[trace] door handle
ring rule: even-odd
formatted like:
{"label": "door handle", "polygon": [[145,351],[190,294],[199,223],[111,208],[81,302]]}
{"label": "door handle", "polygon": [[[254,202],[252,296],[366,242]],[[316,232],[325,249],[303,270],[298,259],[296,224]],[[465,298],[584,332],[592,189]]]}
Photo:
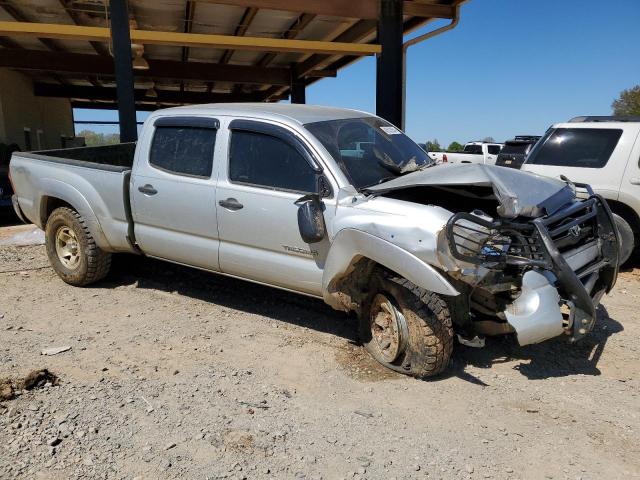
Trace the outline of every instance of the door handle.
{"label": "door handle", "polygon": [[630,183],[633,185],[640,185],[640,178],[636,177],[630,179]]}
{"label": "door handle", "polygon": [[218,204],[224,208],[234,211],[235,211],[239,210],[243,208],[243,204],[240,203],[237,199],[233,198],[227,198],[229,199],[219,201]]}
{"label": "door handle", "polygon": [[154,195],[158,193],[156,189],[151,185],[150,184],[146,184],[146,185],[138,187],[138,190],[142,193],[146,195]]}

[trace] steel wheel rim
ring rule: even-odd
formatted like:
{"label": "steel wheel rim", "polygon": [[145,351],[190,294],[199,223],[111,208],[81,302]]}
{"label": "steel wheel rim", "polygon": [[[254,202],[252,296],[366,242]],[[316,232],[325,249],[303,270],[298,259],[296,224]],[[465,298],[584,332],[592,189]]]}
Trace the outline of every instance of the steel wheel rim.
{"label": "steel wheel rim", "polygon": [[55,245],[58,258],[65,267],[72,270],[79,266],[81,257],[80,250],[80,246],[76,235],[72,228],[66,226],[62,226],[57,231],[55,237]]}
{"label": "steel wheel rim", "polygon": [[408,331],[405,318],[388,297],[383,294],[377,294],[373,300],[370,315],[370,326],[372,339],[384,361],[390,363],[395,361],[404,351]]}

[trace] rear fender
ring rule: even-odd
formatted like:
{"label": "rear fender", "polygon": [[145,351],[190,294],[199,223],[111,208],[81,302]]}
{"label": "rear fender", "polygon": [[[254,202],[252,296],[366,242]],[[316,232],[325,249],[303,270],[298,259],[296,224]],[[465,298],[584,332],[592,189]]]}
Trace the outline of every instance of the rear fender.
{"label": "rear fender", "polygon": [[460,293],[433,267],[409,252],[385,240],[362,231],[354,229],[342,229],[334,238],[324,268],[322,284],[324,301],[333,308],[340,310],[350,310],[349,306],[344,303],[341,295],[336,295],[332,287],[337,281],[350,273],[358,260],[364,257],[402,276],[416,285],[429,291],[448,296],[456,296]]}
{"label": "rear fender", "polygon": [[109,250],[110,246],[102,229],[94,210],[84,196],[77,190],[69,184],[50,178],[44,178],[39,181],[40,187],[42,192],[46,192],[41,198],[37,217],[40,223],[38,226],[44,230],[47,218],[47,206],[49,201],[57,199],[67,203],[82,216],[87,226],[97,245],[104,250]]}

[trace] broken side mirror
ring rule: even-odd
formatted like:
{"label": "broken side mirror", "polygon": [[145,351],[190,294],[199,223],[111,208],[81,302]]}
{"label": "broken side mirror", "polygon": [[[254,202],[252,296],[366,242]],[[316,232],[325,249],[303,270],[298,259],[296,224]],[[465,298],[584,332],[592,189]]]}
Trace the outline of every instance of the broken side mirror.
{"label": "broken side mirror", "polygon": [[320,199],[331,195],[330,188],[324,176],[320,175],[317,182],[318,193],[305,195],[296,201],[298,207],[298,224],[301,237],[305,243],[311,244],[320,242],[325,238],[326,232],[326,228],[323,214],[324,206]]}

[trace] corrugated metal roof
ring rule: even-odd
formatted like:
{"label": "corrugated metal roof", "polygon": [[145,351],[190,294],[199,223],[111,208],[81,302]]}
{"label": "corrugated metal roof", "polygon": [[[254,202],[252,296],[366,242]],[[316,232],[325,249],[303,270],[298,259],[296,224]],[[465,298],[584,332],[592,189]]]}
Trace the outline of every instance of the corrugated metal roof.
{"label": "corrugated metal roof", "polygon": [[[253,2],[225,2],[217,3],[213,0],[129,0],[130,15],[135,27],[141,30],[231,35],[242,34],[249,37],[288,38],[307,40],[335,41],[356,31],[354,43],[371,43],[376,37],[375,20],[307,14],[303,16],[305,6],[318,5],[318,0],[290,0],[290,5],[302,11],[288,11],[229,5],[224,3],[244,3],[248,5]],[[1,0],[0,5],[0,21],[26,21],[30,22],[109,27],[106,0]],[[222,62],[231,65],[289,69],[310,57],[309,53],[276,53],[242,50],[228,51],[218,48],[190,48],[162,45],[144,45],[143,58],[150,62],[157,60],[180,62],[186,53],[188,61],[218,65]],[[176,64],[174,79],[165,75],[155,78],[140,74],[136,76],[136,88],[190,92],[213,93],[263,92],[277,99],[279,94],[287,94],[288,86],[239,82],[198,80],[181,74],[190,67]],[[52,55],[76,54],[109,56],[110,46],[105,42],[91,42],[75,40],[42,40],[17,36],[0,40],[0,56],[8,50],[23,49],[29,51],[53,51]],[[49,67],[38,72],[36,64],[27,71],[35,80],[72,86],[114,87],[113,74],[77,73]],[[356,59],[337,55],[326,55],[319,58],[315,69],[330,71]],[[417,4],[456,5],[462,0],[410,0]],[[406,31],[426,22],[429,18],[405,17]],[[307,76],[302,80],[308,84],[317,80],[316,76]],[[152,104],[157,101],[150,97],[141,101]],[[192,19],[186,18],[192,8]]]}

